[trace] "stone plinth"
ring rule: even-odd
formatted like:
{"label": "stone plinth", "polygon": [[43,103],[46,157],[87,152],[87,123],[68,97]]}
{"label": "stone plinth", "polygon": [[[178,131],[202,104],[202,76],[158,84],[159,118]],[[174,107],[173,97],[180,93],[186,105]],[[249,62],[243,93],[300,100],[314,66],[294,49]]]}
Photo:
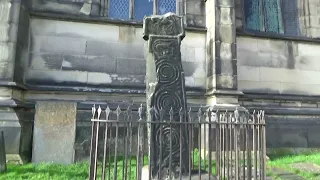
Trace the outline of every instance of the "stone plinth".
{"label": "stone plinth", "polygon": [[36,109],[34,126],[33,147],[33,152],[32,161],[35,163],[47,162],[67,164],[73,163],[74,159],[74,147],[76,127],[76,103],[68,102],[38,102],[36,105]]}

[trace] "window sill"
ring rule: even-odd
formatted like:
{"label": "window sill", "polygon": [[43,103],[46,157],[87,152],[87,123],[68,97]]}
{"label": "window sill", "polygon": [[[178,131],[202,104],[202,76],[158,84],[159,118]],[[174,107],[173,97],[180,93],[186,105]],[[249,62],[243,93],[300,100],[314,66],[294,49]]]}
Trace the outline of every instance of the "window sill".
{"label": "window sill", "polygon": [[[31,17],[45,18],[48,19],[60,19],[65,20],[82,22],[95,23],[104,23],[120,25],[129,25],[138,27],[142,27],[143,23],[142,21],[130,20],[113,19],[105,17],[95,17],[83,15],[78,15],[66,14],[60,13],[62,14],[47,12],[41,12],[33,10],[30,14]],[[188,26],[184,29],[191,31],[206,32],[208,30],[204,27]]]}
{"label": "window sill", "polygon": [[292,36],[281,34],[272,33],[262,32],[249,32],[237,30],[236,34],[242,36],[256,37],[272,39],[286,40],[295,41],[307,42],[320,43],[320,39],[318,38],[312,38],[300,36]]}

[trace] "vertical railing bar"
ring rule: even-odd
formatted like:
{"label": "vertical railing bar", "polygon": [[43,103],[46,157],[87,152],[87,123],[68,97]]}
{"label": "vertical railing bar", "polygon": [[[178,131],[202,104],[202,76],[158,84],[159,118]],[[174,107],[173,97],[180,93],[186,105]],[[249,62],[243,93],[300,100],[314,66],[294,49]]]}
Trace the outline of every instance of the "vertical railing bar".
{"label": "vertical railing bar", "polygon": [[209,171],[209,180],[211,180],[212,172],[212,148],[211,150],[212,144],[210,142],[212,141],[210,140],[212,127],[211,124],[212,126],[211,122],[212,124],[212,112],[209,108],[208,114],[208,118],[209,122],[208,127],[209,128],[208,131],[208,140],[209,144],[208,142],[209,149],[208,147],[209,155],[209,162],[208,166],[209,170],[208,173]]}
{"label": "vertical railing bar", "polygon": [[201,179],[201,133],[200,134],[199,132],[201,132],[201,121],[202,112],[200,107],[198,112],[198,146],[199,150],[198,159],[198,171],[199,179]]}
{"label": "vertical railing bar", "polygon": [[132,138],[133,140],[132,131],[132,115],[131,106],[129,106],[127,111],[129,115],[128,119],[129,121],[129,156],[128,154],[129,162],[129,180],[131,180],[132,168],[132,161],[131,157],[132,153]]}
{"label": "vertical railing bar", "polygon": [[92,108],[92,127],[91,144],[90,155],[90,159],[89,176],[89,180],[95,180],[96,178],[96,174],[95,157],[96,159],[95,148],[94,150],[95,146],[96,136],[95,128],[97,124],[96,120],[95,122],[96,109],[95,104]]}
{"label": "vertical railing bar", "polygon": [[[108,168],[109,166],[108,171],[108,180],[111,180],[111,148],[109,148],[109,152],[108,155],[109,153],[108,157],[109,155],[108,160]],[[110,123],[110,128],[109,137],[111,138],[112,137],[112,133],[113,123]]]}
{"label": "vertical railing bar", "polygon": [[173,109],[172,106],[169,113],[170,115],[170,123],[169,121],[170,125],[170,138],[169,142],[170,140],[169,144],[170,143],[169,147],[170,145],[169,149],[170,149],[169,153],[170,151],[169,160],[169,179],[171,180],[172,178],[172,162],[173,158],[172,157],[172,152],[171,154],[172,150],[172,137],[171,139],[172,135],[172,129],[173,115],[174,111],[173,113]]}
{"label": "vertical railing bar", "polygon": [[230,172],[231,174],[232,162],[232,154],[231,147],[232,149],[231,142],[232,144],[231,137],[231,131],[232,127],[231,120],[232,116],[231,112],[228,116],[228,125],[227,123],[228,129],[228,152],[227,150],[228,154],[227,157],[228,161],[227,159],[228,165],[227,163],[228,167],[228,178],[229,180],[231,175]]}
{"label": "vertical railing bar", "polygon": [[[158,173],[159,173],[158,175],[160,180],[162,179],[162,173],[161,171],[162,169],[161,164],[162,166],[163,151],[162,153],[163,149],[163,142],[162,137],[163,139],[162,135],[163,137],[163,125],[161,124],[159,124],[160,130],[160,134],[159,141],[160,145],[159,158],[159,165],[158,169],[159,167]],[[164,120],[164,111],[161,107],[160,112],[160,122],[163,122]]]}
{"label": "vertical railing bar", "polygon": [[184,120],[182,119],[186,118],[184,116],[185,112],[184,114],[184,110],[182,107],[180,110],[179,116],[180,114],[180,122],[179,126],[180,134],[179,138],[180,140],[180,151],[179,164],[180,168],[179,175],[179,179],[182,180],[182,165],[183,167],[182,162],[182,152],[183,148],[182,150],[183,142],[182,144],[183,140],[182,127],[182,123]]}
{"label": "vertical railing bar", "polygon": [[216,112],[216,134],[215,138],[216,144],[216,172],[217,178],[219,179],[221,178],[220,167],[220,148],[221,150],[220,146],[221,146],[220,140],[221,142],[220,130],[221,126],[220,125],[220,114],[217,110]]}
{"label": "vertical railing bar", "polygon": [[[207,132],[208,134],[207,129],[207,124],[203,124],[203,129],[204,133],[202,134],[204,134],[203,141],[205,143],[200,143],[203,144],[204,147],[202,148],[203,150],[203,158],[204,170],[206,170],[206,161],[207,157],[206,159],[207,153]],[[207,113],[204,113],[203,116],[203,120],[205,120]],[[201,132],[200,133],[201,135]]]}
{"label": "vertical railing bar", "polygon": [[142,104],[139,108],[138,112],[139,116],[138,129],[138,142],[137,159],[137,180],[141,180],[142,176],[142,169],[144,162],[144,125],[146,124],[143,124],[144,118],[144,110],[142,106]]}
{"label": "vertical railing bar", "polygon": [[[193,138],[192,134],[193,128],[192,130],[193,126],[192,123],[191,123],[187,126],[189,126],[189,133],[188,131],[189,139],[189,159],[188,157],[189,165],[189,172],[188,170],[189,174],[189,180],[191,180],[191,174],[192,162],[193,164],[191,157],[192,157],[191,153],[193,154],[192,148],[193,146],[192,147]],[[188,112],[188,118],[189,122],[193,122],[192,121],[191,112],[191,107]]]}
{"label": "vertical railing bar", "polygon": [[242,124],[243,130],[242,128],[243,132],[243,149],[242,154],[243,158],[242,163],[243,161],[243,179],[245,179],[246,175],[246,158],[247,144],[246,146],[247,142],[247,127],[248,129],[247,122],[248,121],[247,114],[243,120],[243,126]]}
{"label": "vertical railing bar", "polygon": [[248,155],[247,159],[248,158],[247,164],[248,168],[247,166],[248,173],[246,174],[248,174],[247,178],[248,180],[252,180],[252,167],[251,154],[252,152],[251,147],[252,147],[250,139],[250,132],[252,125],[251,120],[248,119],[247,125],[248,123],[247,136],[247,147],[248,145],[247,152],[247,157]]}
{"label": "vertical railing bar", "polygon": [[123,135],[124,133],[123,139],[124,137],[123,142],[125,143],[124,146],[124,154],[123,165],[123,169],[122,167],[123,171],[122,172],[123,176],[122,176],[124,180],[127,180],[128,161],[128,140],[129,136],[128,125],[129,121],[128,123],[128,111],[126,111],[125,114],[125,119],[123,123],[124,124],[123,127]]}
{"label": "vertical railing bar", "polygon": [[115,148],[114,159],[114,180],[118,179],[117,178],[117,160],[118,140],[119,122],[121,110],[119,106],[118,107],[116,110],[117,119],[116,126],[116,131],[115,142],[115,146],[114,150]]}
{"label": "vertical railing bar", "polygon": [[253,167],[254,165],[254,180],[257,180],[257,146],[258,138],[256,132],[257,132],[256,130],[256,126],[257,122],[256,121],[255,114],[253,114],[252,119],[252,123],[251,127],[252,126],[253,139],[252,143],[253,141],[253,151],[254,155],[253,159],[254,157],[253,162],[254,160],[253,164],[254,163]]}
{"label": "vertical railing bar", "polygon": [[110,111],[109,107],[108,105],[105,111],[106,115],[105,130],[104,145],[104,153],[103,157],[102,176],[102,180],[105,180],[106,176],[106,166],[107,150],[107,146],[108,130],[108,123]]}
{"label": "vertical railing bar", "polygon": [[223,128],[222,130],[223,132],[222,145],[223,163],[223,169],[222,167],[223,173],[223,178],[227,177],[226,176],[226,136],[225,138],[226,134],[226,123],[225,125],[226,119],[226,113],[227,113],[226,111],[223,115],[223,126],[222,124]]}
{"label": "vertical railing bar", "polygon": [[239,149],[237,148],[239,148],[238,144],[239,146],[239,139],[238,135],[239,129],[237,128],[239,128],[238,124],[239,120],[239,113],[237,109],[235,112],[234,132],[234,137],[235,145],[234,143],[235,148],[234,146],[235,156],[235,180],[239,180]]}
{"label": "vertical railing bar", "polygon": [[[151,180],[153,175],[152,173],[152,169],[151,165],[153,160],[150,153],[153,151],[154,153],[154,149],[153,144],[154,143],[156,142],[153,142],[149,139],[149,160],[148,158],[149,162],[148,170],[149,174],[149,180]],[[153,130],[154,127],[153,126],[152,121],[156,120],[155,119],[154,114],[155,112],[154,107],[151,107],[149,112],[150,120],[147,125],[149,126],[150,132],[148,133],[152,134],[154,133]]]}
{"label": "vertical railing bar", "polygon": [[256,170],[255,174],[256,174],[258,180],[258,177],[261,177],[261,173],[260,176],[258,176],[261,171],[260,168],[261,170],[261,150],[260,145],[261,141],[260,143],[261,138],[260,133],[260,112],[258,112],[258,117],[256,119],[257,124],[255,125],[257,129],[257,137],[258,135],[257,140],[258,140],[257,145],[257,155]]}
{"label": "vertical railing bar", "polygon": [[266,128],[265,115],[264,113],[266,112],[262,111],[262,123],[263,121],[262,129],[263,133],[262,131],[263,140],[262,142],[263,147],[262,149],[263,151],[262,155],[263,153],[263,173],[262,175],[263,179],[266,179]]}

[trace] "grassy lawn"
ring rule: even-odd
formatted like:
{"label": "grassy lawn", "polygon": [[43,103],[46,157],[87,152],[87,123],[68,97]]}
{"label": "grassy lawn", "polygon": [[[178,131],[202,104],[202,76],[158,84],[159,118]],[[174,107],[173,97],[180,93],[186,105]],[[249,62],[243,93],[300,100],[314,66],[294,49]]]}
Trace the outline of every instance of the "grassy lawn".
{"label": "grassy lawn", "polygon": [[[311,163],[320,166],[320,153],[313,153],[315,154],[303,155],[294,155],[290,156],[278,157],[271,159],[268,163],[268,167],[269,169],[276,168],[280,168],[304,177],[309,180],[316,179],[320,179],[320,174],[317,172],[309,172],[297,169],[292,167],[292,164],[297,163]],[[273,173],[269,171],[269,173],[271,173],[272,174]]]}
{"label": "grassy lawn", "polygon": [[[8,164],[8,172],[0,176],[0,180],[20,180],[24,179],[33,180],[81,180],[88,178],[88,172],[89,168],[88,163],[78,163],[80,164],[66,165],[43,164],[37,165],[32,164],[20,165],[16,165]],[[315,154],[305,155],[300,155],[280,157],[272,158],[268,163],[268,168],[269,170],[268,175],[272,175],[276,179],[280,179],[270,170],[273,168],[280,168],[294,173],[304,177],[307,179],[320,179],[319,173],[302,171],[291,167],[291,164],[296,163],[306,162],[315,164],[320,165],[320,152]],[[131,158],[131,170],[129,167],[127,170],[128,174],[131,174],[131,179],[134,180],[136,172],[136,162],[135,158]],[[117,171],[118,178],[122,179],[125,169],[123,165],[124,164],[123,160],[119,159],[117,165],[118,166]],[[110,177],[113,177],[114,172],[113,163],[110,163]],[[149,159],[145,158],[143,163],[147,164],[148,160]],[[197,158],[195,158],[195,166],[198,166]],[[109,176],[109,170],[107,170],[107,180]],[[101,174],[101,167],[98,173]],[[208,167],[208,161],[205,166]],[[214,163],[213,165],[213,174],[214,172]],[[127,162],[129,165],[130,161]]]}

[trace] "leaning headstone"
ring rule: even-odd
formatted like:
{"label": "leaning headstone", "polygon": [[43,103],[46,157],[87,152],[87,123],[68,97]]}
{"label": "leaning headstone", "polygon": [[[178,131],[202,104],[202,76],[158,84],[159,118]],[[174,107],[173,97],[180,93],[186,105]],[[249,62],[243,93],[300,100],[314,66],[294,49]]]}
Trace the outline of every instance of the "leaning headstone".
{"label": "leaning headstone", "polygon": [[7,171],[6,160],[5,144],[4,136],[4,132],[2,131],[1,130],[0,137],[0,173],[3,173]]}
{"label": "leaning headstone", "polygon": [[73,102],[47,102],[43,101],[41,102],[37,102],[36,106],[36,110],[34,124],[33,146],[32,161],[34,163],[38,163],[49,162],[63,164],[70,164],[74,162],[74,146],[76,130],[76,110],[77,104]]}
{"label": "leaning headstone", "polygon": [[[169,125],[169,122],[187,122],[186,110],[187,106],[185,88],[185,80],[181,60],[181,52],[180,50],[181,42],[185,35],[183,18],[172,13],[168,13],[164,15],[155,15],[144,18],[143,29],[143,37],[147,42],[146,82],[147,86],[147,107],[149,112],[147,116],[147,121],[163,121],[168,122],[163,124],[155,123],[149,124],[148,130],[149,146],[149,158],[150,162],[149,166],[143,168],[143,179],[155,179],[159,180],[168,179],[176,179],[181,175],[185,177],[189,175],[189,161],[188,130],[186,125]],[[152,177],[145,177],[149,175]]]}

